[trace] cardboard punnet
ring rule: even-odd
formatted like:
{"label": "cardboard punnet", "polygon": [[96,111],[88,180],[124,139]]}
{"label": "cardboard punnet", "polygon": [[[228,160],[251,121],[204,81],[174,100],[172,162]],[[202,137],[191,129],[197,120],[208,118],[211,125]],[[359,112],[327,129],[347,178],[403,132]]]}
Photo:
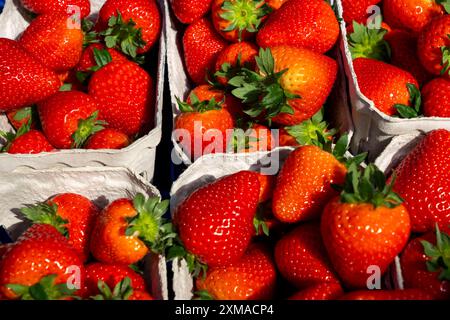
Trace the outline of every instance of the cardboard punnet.
{"label": "cardboard punnet", "polygon": [[[362,94],[358,84],[357,77],[354,70],[352,59],[347,38],[346,24],[342,19],[341,24],[341,41],[340,46],[344,62],[344,69],[348,79],[348,83],[351,106],[351,113],[355,127],[355,131],[352,143],[352,151],[355,153],[369,151],[369,160],[374,160],[390,142],[393,137],[400,135],[407,135],[422,132],[426,132],[442,128],[450,130],[450,118],[428,117],[421,117],[413,119],[405,119],[389,116],[380,111],[375,107],[374,103]],[[342,18],[343,9],[341,0],[337,0],[336,5],[338,16]]]}
{"label": "cardboard punnet", "polygon": [[[83,168],[67,168],[40,170],[25,169],[17,170],[13,173],[5,172],[0,172],[0,225],[4,226],[14,241],[29,225],[21,214],[19,209],[25,206],[44,201],[57,194],[66,192],[80,194],[92,200],[99,208],[103,208],[113,201],[122,198],[130,198],[139,193],[149,196],[160,196],[159,191],[139,176],[124,168],[108,168],[87,167]],[[149,285],[150,292],[154,298],[168,300],[168,286],[165,256],[152,254],[146,257],[144,275]]]}
{"label": "cardboard punnet", "polygon": [[[176,116],[180,113],[176,98],[185,99],[194,87],[185,69],[183,55],[182,39],[186,25],[181,24],[174,15],[171,10],[170,3],[166,0],[165,9],[165,35],[167,42],[167,57],[169,84],[174,124]],[[348,106],[347,85],[347,81],[344,73],[342,72],[343,68],[343,64],[342,54],[337,46],[330,54],[337,60],[339,67],[339,71],[337,81],[328,101],[328,106],[326,113],[333,126],[337,128],[342,132],[347,132],[351,140],[354,130],[350,110]],[[172,140],[174,147],[174,156],[178,157],[185,165],[191,165],[192,161],[186,154],[177,142],[174,136]]]}
{"label": "cardboard punnet", "polygon": [[[63,150],[55,152],[30,155],[22,155],[0,154],[0,171],[8,172],[23,167],[29,167],[35,169],[43,169],[55,167],[72,167],[95,166],[126,167],[146,177],[150,182],[153,178],[155,165],[156,149],[161,140],[162,132],[162,116],[166,44],[165,38],[162,30],[158,48],[157,59],[157,72],[151,74],[155,84],[155,117],[153,129],[126,148],[119,150],[87,150],[83,149],[69,150]],[[16,39],[29,24],[27,13],[18,5],[19,1],[6,0],[4,11],[0,15],[0,37]],[[91,0],[91,16],[95,17],[105,0]],[[0,115],[0,130],[7,131],[13,130],[5,115]],[[159,2],[162,20],[162,27],[164,31],[164,0]]]}

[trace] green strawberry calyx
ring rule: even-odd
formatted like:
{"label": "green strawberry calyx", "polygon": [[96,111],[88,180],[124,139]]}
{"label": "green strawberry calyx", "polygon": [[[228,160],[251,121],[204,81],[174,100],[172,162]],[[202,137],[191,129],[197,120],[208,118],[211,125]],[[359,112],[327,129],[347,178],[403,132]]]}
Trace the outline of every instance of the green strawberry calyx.
{"label": "green strawberry calyx", "polygon": [[[441,64],[442,66],[441,75],[446,75],[446,74],[450,75],[450,46],[444,46],[442,47],[441,48],[442,56],[442,60]],[[450,38],[450,34],[446,36],[448,36],[449,40]],[[450,8],[450,1],[448,5]]]}
{"label": "green strawberry calyx", "polygon": [[97,295],[90,297],[93,300],[128,300],[132,295],[134,291],[132,285],[132,280],[128,277],[126,277],[119,282],[118,282],[112,290],[103,280],[99,280],[97,286],[100,293]]}
{"label": "green strawberry calyx", "polygon": [[57,275],[53,274],[44,277],[37,283],[31,286],[27,286],[19,284],[7,284],[6,286],[19,296],[21,300],[60,300],[66,298],[78,298],[73,295],[76,289],[69,289],[66,283],[56,284],[55,283]]}
{"label": "green strawberry calyx", "polygon": [[439,280],[450,280],[450,235],[446,233],[440,231],[438,225],[436,225],[436,245],[424,240],[420,241],[424,249],[424,253],[426,254],[429,259],[426,263],[427,270],[431,272],[440,272],[439,276]]}
{"label": "green strawberry calyx", "polygon": [[196,277],[202,276],[204,280],[207,274],[208,266],[202,262],[194,255],[190,253],[185,249],[178,236],[174,239],[174,243],[168,250],[166,255],[168,262],[176,258],[185,260],[189,271],[192,276],[198,278]]}
{"label": "green strawberry calyx", "polygon": [[222,12],[219,14],[220,18],[228,21],[228,25],[221,31],[228,32],[237,30],[239,39],[242,40],[242,33],[245,31],[252,33],[257,32],[261,23],[263,17],[269,14],[272,10],[266,3],[264,0],[238,0],[228,1],[228,0],[223,3],[221,8]]}
{"label": "green strawberry calyx", "polygon": [[268,237],[270,234],[269,226],[267,225],[267,221],[265,215],[265,209],[264,205],[260,205],[253,220],[253,224],[255,231],[256,236],[264,235]]}
{"label": "green strawberry calyx", "polygon": [[173,224],[163,217],[167,211],[169,204],[169,200],[162,200],[158,197],[151,197],[147,199],[141,194],[137,194],[133,200],[133,205],[138,214],[134,217],[128,219],[128,226],[125,232],[126,236],[132,236],[137,237],[144,242],[153,253],[160,254],[164,253],[166,249],[171,246],[176,235],[173,229]]}
{"label": "green strawberry calyx", "polygon": [[421,94],[419,90],[416,85],[409,83],[406,84],[410,97],[410,102],[411,106],[407,105],[399,104],[395,104],[394,107],[397,111],[399,117],[407,119],[416,118],[421,114],[422,100]]}
{"label": "green strawberry calyx", "polygon": [[127,23],[124,21],[120,11],[117,11],[117,16],[111,16],[108,22],[108,28],[100,33],[101,36],[103,36],[107,47],[110,48],[115,48],[129,56],[134,60],[140,62],[137,55],[137,50],[145,47],[146,43],[142,37],[142,28],[136,28],[136,23],[130,18]]}
{"label": "green strawberry calyx", "polygon": [[97,71],[111,62],[112,62],[112,58],[110,54],[106,49],[102,49],[100,50],[96,48],[93,48],[93,55],[96,65],[92,67],[85,71],[77,71],[75,74],[78,81],[83,84],[86,85],[88,84],[88,80],[92,74],[92,72],[96,72]]}
{"label": "green strawberry calyx", "polygon": [[353,21],[353,33],[349,34],[348,37],[349,48],[353,59],[360,58],[369,58],[386,62],[390,61],[391,53],[391,49],[388,43],[384,38],[388,31],[382,28],[378,29],[370,29],[366,26]]}
{"label": "green strawberry calyx", "polygon": [[92,135],[104,129],[107,124],[104,120],[98,120],[98,114],[99,114],[98,110],[92,113],[88,118],[84,119],[80,119],[78,122],[78,128],[71,136],[73,141],[71,148],[81,148]]}
{"label": "green strawberry calyx", "polygon": [[100,43],[97,32],[93,30],[94,24],[95,26],[94,22],[88,19],[83,19],[81,23],[81,25],[84,37],[83,40],[83,47],[86,47],[94,43]]}
{"label": "green strawberry calyx", "polygon": [[16,133],[12,132],[8,132],[0,131],[0,138],[4,139],[6,143],[5,143],[3,147],[0,148],[0,152],[8,152],[11,146],[14,141],[15,140],[21,136],[27,133],[31,130],[32,120],[32,118],[31,118],[17,130]]}
{"label": "green strawberry calyx", "polygon": [[[250,66],[248,62],[242,64],[241,59],[241,53],[239,53],[235,65],[232,65],[228,62],[223,63],[218,71],[213,74],[216,79],[219,78],[231,79],[234,77],[238,75],[242,68],[249,68]],[[211,82],[210,80],[210,84],[214,86],[215,87],[220,88],[223,86],[217,82]]]}
{"label": "green strawberry calyx", "polygon": [[68,237],[69,235],[67,227],[68,220],[62,218],[58,213],[58,208],[57,204],[49,202],[50,203],[42,203],[35,205],[25,207],[20,210],[23,215],[28,219],[34,223],[44,224],[48,224],[56,228],[63,236]]}
{"label": "green strawberry calyx", "polygon": [[199,290],[194,292],[194,296],[193,300],[201,300],[206,301],[215,300],[213,296],[206,290]]}
{"label": "green strawberry calyx", "polygon": [[224,100],[220,101],[216,101],[215,98],[209,99],[211,100],[206,100],[200,101],[195,93],[191,92],[189,96],[190,100],[190,104],[186,102],[182,102],[177,96],[176,98],[179,108],[182,113],[194,112],[198,112],[203,113],[208,111],[217,110],[221,110]]}
{"label": "green strawberry calyx", "polygon": [[[260,139],[256,137],[258,134],[254,128],[253,130],[254,122],[249,122],[245,123],[240,118],[238,122],[238,128],[234,129],[230,139],[227,143],[227,152],[231,152],[235,153],[242,152],[251,148],[251,143],[256,143],[260,141]],[[269,136],[269,128],[268,131],[267,136]]]}
{"label": "green strawberry calyx", "polygon": [[281,77],[288,70],[285,69],[279,72],[275,72],[275,62],[272,54],[270,48],[264,49],[261,48],[258,56],[255,57],[259,73],[253,71],[246,68],[242,68],[239,73],[228,81],[229,86],[234,87],[231,92],[237,98],[249,106],[244,112],[252,118],[256,118],[263,114],[268,119],[270,124],[272,118],[281,113],[293,114],[295,110],[287,103],[292,99],[300,99],[301,97],[286,90],[282,86],[280,82]]}
{"label": "green strawberry calyx", "polygon": [[352,203],[350,204],[367,203],[372,204],[375,208],[383,206],[389,208],[395,208],[403,203],[403,199],[391,189],[395,181],[395,173],[393,176],[390,183],[387,183],[384,173],[373,164],[369,164],[365,169],[361,171],[356,163],[353,163],[349,166],[347,175],[343,186],[333,186],[341,191],[340,197],[341,203]]}
{"label": "green strawberry calyx", "polygon": [[290,126],[284,128],[288,134],[295,138],[298,143],[303,146],[310,145],[314,145],[318,146],[323,147],[322,141],[328,141],[337,133],[337,129],[328,129],[329,125],[324,119],[324,108],[321,108],[314,116],[309,119],[304,121],[298,125]]}
{"label": "green strawberry calyx", "polygon": [[443,6],[447,14],[450,14],[450,0],[436,0],[437,3]]}

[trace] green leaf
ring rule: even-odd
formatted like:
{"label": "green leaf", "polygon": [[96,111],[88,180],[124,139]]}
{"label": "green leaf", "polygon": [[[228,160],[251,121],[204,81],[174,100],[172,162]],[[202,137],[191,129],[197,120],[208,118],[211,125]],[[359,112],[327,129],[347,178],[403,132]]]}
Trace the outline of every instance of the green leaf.
{"label": "green leaf", "polygon": [[412,118],[416,118],[418,117],[418,113],[411,107],[406,105],[397,104],[393,106],[395,107],[400,118],[410,119]]}
{"label": "green leaf", "polygon": [[58,212],[58,206],[54,203],[41,203],[39,204],[25,207],[20,210],[21,212],[26,218],[35,223],[48,224],[56,228],[60,233],[66,237],[70,236],[69,235],[68,230],[66,226],[68,224],[68,220],[61,217]]}
{"label": "green leaf", "polygon": [[[441,75],[445,75],[446,74],[450,75],[450,46],[443,46],[442,48],[441,46],[442,60],[441,64],[442,66]],[[450,33],[448,36],[449,40],[450,38]]]}
{"label": "green leaf", "polygon": [[32,116],[33,111],[32,107],[24,107],[26,108],[19,109],[16,113],[13,118],[15,121],[19,121],[19,122],[25,119],[33,117]]}
{"label": "green leaf", "polygon": [[450,0],[436,0],[436,2],[443,6],[447,14],[450,14]]}
{"label": "green leaf", "polygon": [[214,300],[213,296],[207,291],[205,290],[194,291],[194,300],[204,300],[206,301],[210,300]]}
{"label": "green leaf", "polygon": [[98,67],[100,67],[100,68],[106,65],[112,61],[112,58],[110,54],[107,50],[104,49],[100,50],[94,47],[93,52],[94,59]]}
{"label": "green leaf", "polygon": [[63,92],[66,91],[71,91],[72,89],[72,84],[68,83],[66,83],[62,85],[59,89],[59,91]]}

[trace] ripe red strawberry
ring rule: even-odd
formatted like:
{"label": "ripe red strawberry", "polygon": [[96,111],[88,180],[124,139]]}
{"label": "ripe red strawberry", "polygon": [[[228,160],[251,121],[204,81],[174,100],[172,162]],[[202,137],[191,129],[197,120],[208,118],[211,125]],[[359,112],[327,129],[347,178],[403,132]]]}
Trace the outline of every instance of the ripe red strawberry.
{"label": "ripe red strawberry", "polygon": [[215,74],[217,80],[221,85],[226,86],[228,82],[228,80],[234,77],[241,66],[244,66],[249,69],[253,70],[256,66],[255,57],[258,53],[258,49],[254,44],[247,42],[239,42],[230,45],[223,50],[218,56],[216,61],[215,68],[216,73]]}
{"label": "ripe red strawberry", "polygon": [[59,14],[47,14],[36,17],[27,28],[20,37],[19,42],[25,50],[26,50],[45,66],[58,73],[64,72],[69,70],[76,66],[81,57],[83,42],[83,33],[79,27],[69,27],[67,17]]}
{"label": "ripe red strawberry", "polygon": [[250,39],[259,30],[261,23],[271,11],[270,7],[264,1],[242,0],[212,0],[211,13],[213,24],[217,32],[221,34],[226,40],[233,42],[243,41]]}
{"label": "ripe red strawberry", "polygon": [[200,101],[195,94],[191,94],[189,99],[191,104],[185,103],[178,101],[179,107],[182,113],[178,115],[175,121],[175,129],[179,130],[177,138],[180,144],[183,148],[186,154],[192,159],[196,159],[207,153],[222,153],[226,151],[228,130],[234,129],[234,120],[230,112],[226,109],[221,107],[221,103],[217,103],[215,99]]}
{"label": "ripe red strawberry", "polygon": [[411,218],[412,228],[413,232],[424,232],[434,230],[436,222],[442,230],[450,224],[450,131],[443,129],[429,132],[404,159],[396,169],[396,179],[394,185],[394,190],[405,200],[404,204],[408,211]]}
{"label": "ripe red strawberry", "polygon": [[127,135],[117,130],[107,128],[95,133],[89,138],[84,147],[87,149],[121,149],[126,147],[130,145],[130,140]]}
{"label": "ripe red strawberry", "polygon": [[98,286],[100,280],[110,288],[114,288],[118,284],[127,277],[130,279],[130,284],[133,290],[144,291],[146,290],[145,282],[141,275],[140,275],[126,265],[118,264],[111,264],[95,262],[86,265],[85,296],[88,297],[100,294]]}
{"label": "ripe red strawberry", "polygon": [[[161,17],[158,5],[155,0],[107,0],[100,10],[97,25],[97,30],[104,30],[109,29],[104,33],[106,45],[110,48],[117,47],[134,58],[138,54],[142,54],[148,52],[153,46],[159,38],[161,31]],[[110,17],[117,17],[112,19]]]}
{"label": "ripe red strawberry", "polygon": [[170,3],[173,11],[175,15],[179,21],[185,24],[190,24],[202,17],[208,12],[211,6],[212,0],[171,0]]}
{"label": "ripe red strawberry", "polygon": [[440,18],[438,18],[429,23],[422,31],[419,36],[418,43],[418,49],[417,49],[420,60],[423,66],[431,73],[435,75],[442,75],[450,79],[450,15],[448,14]]}
{"label": "ripe red strawberry", "polygon": [[233,85],[237,87],[232,91],[233,95],[249,105],[245,113],[254,118],[265,117],[278,124],[285,125],[295,125],[310,118],[320,110],[332,89],[337,73],[337,62],[328,57],[303,48],[297,48],[289,46],[279,46],[269,49],[261,49],[256,59],[259,72],[257,78],[252,71],[242,69],[237,76],[233,78]]}
{"label": "ripe red strawberry", "polygon": [[[11,139],[8,146],[4,150],[11,154],[36,154],[44,152],[51,152],[55,150],[53,146],[49,142],[45,136],[43,135],[41,131],[34,130],[30,130],[23,133],[19,131],[16,135],[12,134]],[[2,134],[0,131],[0,137]]]}
{"label": "ripe red strawberry", "polygon": [[433,300],[432,296],[426,292],[422,290],[416,289],[407,289],[405,290],[367,290],[355,291],[347,294],[342,297],[341,296],[341,300]]}
{"label": "ripe red strawberry", "polygon": [[390,63],[397,67],[406,71],[410,72],[420,85],[422,85],[432,78],[431,74],[421,65],[417,52],[417,37],[412,33],[401,30],[395,30],[386,34],[384,38],[389,44],[391,51],[391,56]]}
{"label": "ripe red strawberry", "polygon": [[[6,253],[0,263],[0,290],[4,296],[10,299],[15,299],[21,296],[26,296],[23,298],[30,298],[41,299],[35,296],[33,291],[30,292],[27,287],[33,286],[47,276],[54,275],[57,277],[49,280],[44,288],[51,298],[61,298],[60,286],[55,288],[55,285],[63,284],[67,292],[67,283],[77,284],[70,282],[69,276],[79,276],[82,287],[84,278],[84,268],[81,260],[78,255],[69,245],[66,238],[59,233],[54,227],[46,224],[36,224],[29,228]],[[15,287],[7,287],[12,284]],[[68,269],[70,266],[73,270]]]}
{"label": "ripe red strawberry", "polygon": [[343,17],[346,23],[350,24],[354,21],[361,23],[369,14],[367,10],[370,6],[378,4],[382,0],[342,0],[343,12]]}
{"label": "ripe red strawberry", "polygon": [[450,233],[437,229],[436,232],[429,232],[424,235],[414,239],[407,245],[401,257],[402,274],[405,288],[419,288],[432,295],[437,299],[450,299],[450,266],[445,257],[450,245]]}
{"label": "ripe red strawberry", "polygon": [[387,23],[394,28],[402,29],[417,33],[421,31],[429,22],[436,18],[443,16],[445,13],[444,7],[440,5],[440,0],[385,0],[383,3],[383,15]]}
{"label": "ripe red strawberry", "polygon": [[99,118],[106,121],[109,127],[121,131],[130,137],[142,132],[153,122],[154,108],[154,97],[153,80],[149,74],[135,63],[126,61],[112,62],[101,68],[93,74],[89,84],[89,95],[95,99],[97,103],[99,112]]}
{"label": "ripe red strawberry", "polygon": [[197,280],[197,289],[207,291],[215,300],[265,300],[273,297],[276,283],[276,269],[269,250],[262,245],[252,244],[241,258],[235,262],[225,266],[219,266],[209,269],[205,277],[199,277]]}
{"label": "ripe red strawberry", "polygon": [[369,267],[377,266],[381,274],[385,273],[388,267],[406,244],[410,235],[410,220],[407,210],[401,203],[401,198],[393,192],[390,185],[386,185],[384,175],[374,164],[369,164],[362,174],[355,165],[351,164],[341,196],[328,203],[323,212],[321,223],[321,231],[324,243],[331,261],[343,284],[348,288],[367,288],[367,282],[371,274]]}
{"label": "ripe red strawberry", "polygon": [[88,0],[39,0],[21,0],[22,5],[27,9],[32,12],[38,14],[45,14],[52,13],[67,14],[71,15],[76,14],[70,6],[75,6],[79,8],[80,12],[80,19],[84,18],[88,16],[90,12],[90,1]]}
{"label": "ripe red strawberry", "polygon": [[103,122],[97,121],[98,109],[97,105],[93,99],[86,94],[78,91],[60,91],[48,99],[38,104],[38,111],[44,133],[51,144],[59,149],[80,148],[85,142],[91,134],[103,129]]}
{"label": "ripe red strawberry", "polygon": [[243,106],[240,100],[239,100],[232,95],[222,90],[215,88],[210,85],[199,85],[192,90],[186,101],[189,104],[193,104],[190,97],[193,92],[200,102],[213,100],[213,97],[216,102],[220,102],[222,108],[227,110],[236,118],[243,115]]}
{"label": "ripe red strawberry", "polygon": [[214,65],[218,55],[227,45],[226,41],[215,31],[211,23],[206,18],[202,18],[188,26],[183,36],[184,59],[187,72],[195,84],[205,84],[209,72],[214,72]]}
{"label": "ripe red strawberry", "polygon": [[310,49],[318,53],[324,53],[328,51],[333,47],[337,40],[339,35],[339,25],[334,12],[329,3],[321,0],[290,0],[283,5],[280,9],[271,14],[257,35],[257,42],[259,46],[264,48],[282,45],[288,45],[297,47]]}
{"label": "ripe red strawberry", "polygon": [[280,8],[284,3],[288,1],[289,0],[266,0],[266,2],[269,6],[270,7],[274,10],[276,10]]}
{"label": "ripe red strawberry", "polygon": [[426,117],[445,117],[450,118],[450,80],[443,78],[436,78],[425,85],[422,90],[423,112]]}
{"label": "ripe red strawberry", "polygon": [[271,199],[272,199],[274,189],[276,180],[276,176],[270,175],[259,174],[258,179],[259,177],[260,187],[260,192],[259,203],[263,203]]}
{"label": "ripe red strawberry", "polygon": [[[101,54],[102,50],[106,50],[109,54],[111,61],[126,61],[127,58],[121,53],[115,49],[111,48],[106,48],[103,44],[99,43],[93,43],[86,47],[83,51],[80,59],[75,69],[77,71],[82,72],[86,72],[93,71],[92,68],[99,66],[98,56],[99,52]],[[98,50],[96,57],[95,51]],[[101,67],[105,64],[101,63]]]}
{"label": "ripe red strawberry", "polygon": [[31,123],[30,128],[33,129],[37,126],[36,125],[34,117],[34,112],[33,107],[25,107],[25,108],[14,110],[6,113],[6,115],[9,121],[13,127],[17,130],[18,130],[24,125],[26,125],[31,119]]}
{"label": "ripe red strawberry", "polygon": [[[338,160],[342,160],[343,153],[340,148],[335,148],[335,155],[323,150],[316,146],[301,146],[290,154],[286,160],[278,176],[272,202],[273,212],[276,218],[282,221],[291,223],[319,218],[323,208],[329,200],[338,194],[332,187],[332,184],[339,184],[343,183],[347,172],[345,165]],[[343,139],[340,144],[346,143]],[[345,153],[345,145],[342,149]]]}
{"label": "ripe red strawberry", "polygon": [[25,52],[17,42],[10,39],[0,38],[0,52],[3,52],[0,56],[0,91],[3,97],[0,101],[0,111],[5,112],[29,106],[41,100],[45,99],[58,91],[61,83],[57,75],[36,61],[29,53]]}
{"label": "ripe red strawberry", "polygon": [[218,267],[238,261],[242,257],[250,242],[253,232],[253,219],[256,213],[260,192],[260,185],[257,172],[242,171],[222,178],[195,191],[177,208],[174,219],[178,228],[180,238],[186,250],[193,255],[202,263],[206,264],[210,267]]}
{"label": "ripe red strawberry", "polygon": [[86,261],[89,255],[89,240],[91,233],[93,223],[98,213],[98,209],[90,200],[83,196],[71,193],[66,193],[57,195],[44,203],[24,208],[21,211],[28,219],[35,223],[48,224],[53,226],[63,235],[68,238],[69,243],[79,255],[82,261]]}
{"label": "ripe red strawberry", "polygon": [[275,259],[278,269],[283,277],[298,288],[306,288],[324,282],[339,283],[330,263],[324,246],[321,237],[319,224],[313,223],[307,223],[299,226],[281,238],[276,245],[275,250]]}
{"label": "ripe red strawberry", "polygon": [[290,297],[289,300],[335,300],[341,297],[344,293],[342,288],[339,283],[329,282],[331,283],[326,282],[322,283],[318,283],[298,292]]}
{"label": "ripe red strawberry", "polygon": [[285,128],[281,128],[279,132],[279,146],[283,147],[286,146],[299,146],[299,144],[295,138],[290,134],[288,132]]}
{"label": "ripe red strawberry", "polygon": [[413,91],[418,91],[418,81],[408,72],[383,62],[371,59],[363,58],[358,58],[353,61],[354,68],[357,78],[359,87],[362,93],[369,99],[373,101],[376,108],[382,112],[391,116],[401,112],[397,106],[400,105],[404,109],[415,111],[415,102]]}
{"label": "ripe red strawberry", "polygon": [[164,242],[167,235],[165,231],[161,231],[163,227],[168,228],[168,225],[164,225],[166,220],[161,217],[166,213],[168,205],[167,200],[161,202],[158,196],[147,199],[140,193],[133,200],[125,199],[119,199],[113,202],[98,215],[93,228],[90,245],[92,254],[98,261],[106,263],[133,264],[140,260],[150,251],[157,253],[161,253],[164,249]]}

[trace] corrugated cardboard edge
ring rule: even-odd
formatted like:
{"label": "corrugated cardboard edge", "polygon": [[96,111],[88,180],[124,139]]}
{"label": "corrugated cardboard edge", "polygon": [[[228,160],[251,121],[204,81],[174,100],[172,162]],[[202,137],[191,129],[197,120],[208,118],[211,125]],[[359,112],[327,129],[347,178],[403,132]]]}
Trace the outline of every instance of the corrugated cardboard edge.
{"label": "corrugated cardboard edge", "polygon": [[[16,214],[18,208],[32,201],[43,201],[56,194],[66,192],[74,192],[88,196],[87,192],[95,192],[95,198],[89,197],[99,205],[100,201],[104,205],[121,197],[132,196],[139,191],[151,196],[160,196],[159,191],[142,177],[125,168],[108,168],[86,167],[84,168],[70,168],[39,170],[23,169],[13,173],[5,172],[0,172],[0,209],[0,224],[6,225],[9,229],[11,235],[14,239],[25,229],[28,224],[17,217],[11,217]],[[150,292],[154,298],[168,300],[168,283],[165,257],[152,254],[146,257],[144,277],[149,280]],[[124,189],[119,191],[112,181],[113,180]],[[38,183],[40,188],[35,188]]]}
{"label": "corrugated cardboard edge", "polygon": [[[444,128],[450,130],[450,118],[426,117],[411,119],[403,119],[386,115],[377,109],[374,105],[374,103],[362,94],[358,84],[356,73],[355,73],[347,39],[346,23],[341,19],[341,42],[340,46],[344,60],[344,64],[345,72],[348,78],[353,121],[355,127],[354,146],[353,150],[366,151],[373,151],[374,158],[389,142],[391,138],[397,135],[410,134],[416,131],[428,132],[435,129]],[[342,17],[343,8],[341,0],[337,0],[336,4],[340,19]]]}
{"label": "corrugated cardboard edge", "polygon": [[[11,171],[21,167],[28,167],[36,169],[43,169],[53,167],[72,167],[95,166],[127,167],[134,171],[141,173],[150,181],[153,179],[156,155],[156,148],[160,143],[162,135],[162,114],[164,91],[164,84],[166,55],[165,24],[165,4],[163,0],[158,0],[161,14],[162,28],[159,44],[158,57],[158,68],[155,81],[156,85],[155,114],[155,127],[146,135],[137,140],[126,148],[119,150],[85,150],[81,149],[73,150],[63,150],[51,153],[45,153],[34,155],[20,155],[0,154],[0,171]],[[0,115],[0,129],[8,131],[12,129],[7,120],[6,116]],[[17,10],[13,3],[13,0],[6,0],[5,10]],[[27,24],[25,19],[18,19],[18,24],[24,28]],[[0,18],[0,26],[5,25]]]}
{"label": "corrugated cardboard edge", "polygon": [[[191,89],[191,83],[184,67],[183,56],[183,49],[181,43],[182,34],[176,27],[181,25],[171,13],[170,4],[167,0],[165,2],[165,22],[166,20],[165,36],[167,40],[167,56],[169,84],[172,108],[173,122],[180,112],[177,104],[176,97],[182,98],[186,98]],[[337,109],[331,111],[338,124],[339,129],[348,133],[350,139],[352,139],[354,127],[348,105],[347,86],[347,81],[343,72],[343,61],[342,54],[337,47],[334,54],[337,61],[340,66],[340,71],[335,85],[343,90],[337,90],[339,96],[337,101],[331,101],[330,105]],[[172,136],[172,141],[174,148],[173,156],[181,162],[188,166],[192,164],[191,159],[186,154],[174,138]],[[249,153],[242,153],[241,156],[245,156],[252,157]],[[279,149],[282,150],[283,146],[273,150]]]}

